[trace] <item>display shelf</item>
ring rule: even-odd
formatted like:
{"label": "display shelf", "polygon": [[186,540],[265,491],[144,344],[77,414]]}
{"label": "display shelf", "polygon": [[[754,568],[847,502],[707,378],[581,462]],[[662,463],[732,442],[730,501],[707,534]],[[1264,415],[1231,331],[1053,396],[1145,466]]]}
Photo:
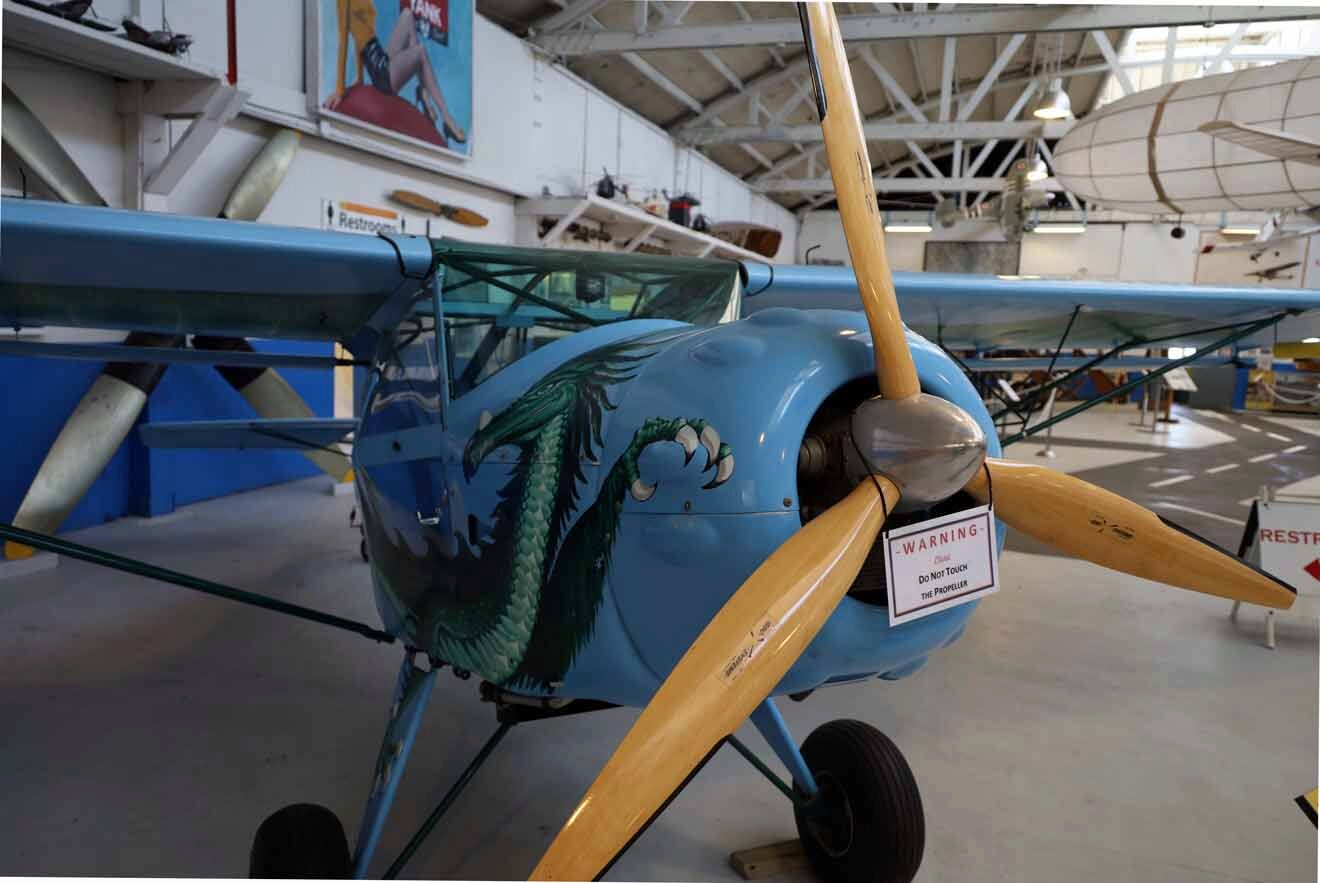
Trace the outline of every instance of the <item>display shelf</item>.
{"label": "display shelf", "polygon": [[3,7],[3,42],[7,48],[19,49],[126,80],[221,80],[221,72],[134,43],[118,34],[104,32],[5,0]]}
{"label": "display shelf", "polygon": [[570,225],[582,219],[598,222],[625,251],[630,251],[645,243],[682,256],[717,257],[740,260],[770,261],[762,255],[733,245],[716,237],[696,231],[623,203],[589,194],[582,196],[518,200],[515,210],[519,216],[532,219],[555,218],[557,224],[542,237],[532,237],[532,241],[524,243],[549,247],[558,246]]}

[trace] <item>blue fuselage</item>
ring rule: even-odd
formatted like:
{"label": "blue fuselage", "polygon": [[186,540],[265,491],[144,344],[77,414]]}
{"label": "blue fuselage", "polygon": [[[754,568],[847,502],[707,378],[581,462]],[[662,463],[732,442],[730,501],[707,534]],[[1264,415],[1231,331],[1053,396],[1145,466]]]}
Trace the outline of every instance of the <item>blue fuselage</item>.
{"label": "blue fuselage", "polygon": [[[873,372],[872,346],[863,315],[849,311],[770,309],[741,321],[699,328],[665,320],[632,320],[585,330],[537,349],[442,407],[442,389],[409,389],[379,381],[370,392],[353,455],[363,504],[376,526],[368,535],[378,607],[388,628],[446,662],[522,691],[642,706],[705,625],[756,566],[801,526],[797,457],[809,424],[829,395]],[[774,692],[791,693],[867,677],[903,677],[961,634],[974,603],[891,628],[886,609],[848,596]],[[980,422],[996,456],[995,431],[978,395],[952,361],[926,339],[908,335],[923,390],[959,405]]]}

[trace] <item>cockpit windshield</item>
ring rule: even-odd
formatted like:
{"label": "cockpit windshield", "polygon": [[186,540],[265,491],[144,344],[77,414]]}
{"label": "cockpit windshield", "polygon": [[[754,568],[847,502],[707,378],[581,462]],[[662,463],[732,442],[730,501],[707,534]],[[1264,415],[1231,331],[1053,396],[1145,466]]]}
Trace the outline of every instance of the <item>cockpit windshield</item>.
{"label": "cockpit windshield", "polygon": [[436,255],[444,269],[442,300],[452,397],[461,396],[510,363],[555,340],[588,327],[637,318],[662,318],[709,326],[734,318],[738,288],[738,264],[728,261],[621,253],[514,248],[443,241],[435,243]]}

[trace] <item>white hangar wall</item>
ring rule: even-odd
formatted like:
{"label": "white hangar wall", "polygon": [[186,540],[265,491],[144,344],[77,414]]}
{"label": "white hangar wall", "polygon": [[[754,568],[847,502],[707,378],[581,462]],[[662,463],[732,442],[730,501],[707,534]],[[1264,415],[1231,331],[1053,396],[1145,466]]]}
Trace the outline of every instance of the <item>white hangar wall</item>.
{"label": "white hangar wall", "polygon": [[[753,221],[776,227],[785,234],[780,260],[791,260],[796,251],[797,218],[709,160],[674,141],[668,134],[534,51],[529,45],[478,15],[474,19],[472,158],[464,160],[416,148],[345,125],[319,132],[306,104],[304,48],[308,29],[302,0],[237,0],[239,82],[252,93],[244,112],[216,138],[168,199],[168,211],[202,215],[216,214],[229,188],[273,121],[308,132],[292,171],[262,221],[316,227],[322,199],[350,199],[380,204],[386,191],[397,188],[416,189],[443,201],[465,204],[489,216],[492,224],[480,231],[436,222],[433,233],[512,243],[515,237],[514,206],[516,198],[578,195],[589,189],[606,167],[638,197],[655,190],[691,191],[701,199],[700,211],[713,221]],[[114,80],[61,62],[6,49],[3,78],[57,136],[110,204],[124,205],[122,122],[114,110]],[[189,60],[220,72],[228,66],[223,3],[212,0],[169,0],[166,10],[172,29],[196,36]],[[98,0],[97,14],[112,22],[127,13],[131,0]],[[10,193],[22,186],[13,157],[6,149],[2,162],[3,185]],[[159,26],[159,5],[144,3],[144,23]],[[409,231],[424,229],[423,217],[409,216]],[[171,123],[172,139],[180,138],[188,123]]]}

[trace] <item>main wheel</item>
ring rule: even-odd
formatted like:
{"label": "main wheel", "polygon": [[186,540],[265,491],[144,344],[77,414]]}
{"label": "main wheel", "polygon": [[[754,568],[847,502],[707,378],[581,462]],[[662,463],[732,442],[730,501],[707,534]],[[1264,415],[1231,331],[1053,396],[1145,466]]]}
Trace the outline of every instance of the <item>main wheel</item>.
{"label": "main wheel", "polygon": [[268,817],[257,830],[251,851],[249,877],[256,878],[299,879],[345,879],[351,876],[351,860],[346,836],[341,822],[332,811],[322,806],[304,803],[287,806]]}
{"label": "main wheel", "polygon": [[800,750],[819,790],[808,804],[795,807],[795,817],[800,837],[814,870],[827,883],[910,883],[920,866],[924,848],[924,816],[920,795],[913,773],[896,745],[876,728],[860,721],[840,719],[826,723],[811,733]]}

